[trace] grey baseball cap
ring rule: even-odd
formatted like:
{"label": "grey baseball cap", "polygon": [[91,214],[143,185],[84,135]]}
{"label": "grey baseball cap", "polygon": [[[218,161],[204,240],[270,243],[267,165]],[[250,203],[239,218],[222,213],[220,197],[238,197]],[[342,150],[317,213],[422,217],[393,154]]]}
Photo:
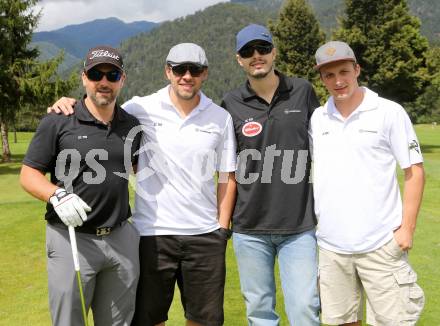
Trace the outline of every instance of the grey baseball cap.
{"label": "grey baseball cap", "polygon": [[206,67],[208,67],[208,61],[205,52],[199,45],[192,43],[181,43],[176,45],[171,48],[166,59],[166,63],[172,66],[179,65],[185,63],[190,63]]}
{"label": "grey baseball cap", "polygon": [[348,60],[350,61],[357,62],[355,55],[353,51],[347,43],[339,41],[330,41],[318,48],[315,54],[316,64],[314,68],[318,70],[322,66],[332,62]]}

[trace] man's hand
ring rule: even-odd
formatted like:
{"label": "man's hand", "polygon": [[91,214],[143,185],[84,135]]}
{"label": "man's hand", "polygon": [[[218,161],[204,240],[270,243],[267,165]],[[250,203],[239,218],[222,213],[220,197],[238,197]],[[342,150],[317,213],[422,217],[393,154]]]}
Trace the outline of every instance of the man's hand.
{"label": "man's hand", "polygon": [[54,195],[50,197],[49,201],[53,206],[55,211],[59,217],[66,226],[74,226],[72,227],[80,226],[87,220],[87,216],[86,212],[90,212],[91,208],[78,196],[72,193],[68,193],[65,189],[60,188],[55,191]]}
{"label": "man's hand", "polygon": [[401,227],[394,231],[394,237],[396,241],[402,250],[403,251],[407,251],[411,249],[413,244],[413,231],[410,230],[402,227]]}
{"label": "man's hand", "polygon": [[54,112],[58,114],[62,113],[65,115],[70,115],[74,113],[74,112],[73,108],[76,102],[76,100],[72,98],[63,97],[58,100],[50,107],[47,108],[47,113],[49,113]]}

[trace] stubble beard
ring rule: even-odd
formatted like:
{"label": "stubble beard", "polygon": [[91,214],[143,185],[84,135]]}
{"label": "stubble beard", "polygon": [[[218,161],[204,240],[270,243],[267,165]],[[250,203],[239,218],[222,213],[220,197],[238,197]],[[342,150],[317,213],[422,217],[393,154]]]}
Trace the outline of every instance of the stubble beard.
{"label": "stubble beard", "polygon": [[263,79],[270,74],[273,69],[274,69],[274,66],[273,63],[267,71],[261,71],[253,72],[248,72],[248,77],[255,79]]}
{"label": "stubble beard", "polygon": [[115,101],[117,94],[118,96],[117,92],[113,91],[109,92],[111,93],[106,93],[109,95],[106,97],[97,96],[98,91],[95,92],[90,92],[90,94],[88,94],[88,96],[95,105],[95,106],[100,107],[108,106],[110,104]]}
{"label": "stubble beard", "polygon": [[197,94],[197,92],[193,91],[189,93],[189,92],[176,91],[176,96],[180,98],[181,99],[186,100],[190,100],[194,98]]}

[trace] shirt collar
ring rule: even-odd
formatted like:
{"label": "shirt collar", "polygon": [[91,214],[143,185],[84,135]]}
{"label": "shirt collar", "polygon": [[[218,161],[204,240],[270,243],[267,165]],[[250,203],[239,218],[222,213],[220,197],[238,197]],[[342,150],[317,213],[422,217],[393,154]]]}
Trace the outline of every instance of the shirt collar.
{"label": "shirt collar", "polygon": [[[79,101],[77,101],[74,107],[74,113],[78,120],[84,121],[87,122],[93,122],[101,124],[103,123],[99,121],[91,114],[86,105],[85,102],[86,95],[84,95],[82,99]],[[114,116],[113,114],[112,124],[118,121],[123,121],[126,119],[124,115],[120,112],[121,108],[117,105],[115,105]]]}
{"label": "shirt collar", "polygon": [[[378,108],[378,102],[379,98],[378,94],[372,91],[366,87],[360,87],[364,93],[364,97],[361,103],[355,110],[351,115],[360,113],[361,112],[373,110]],[[328,115],[341,116],[335,105],[333,96],[331,96],[325,105],[326,111]]]}
{"label": "shirt collar", "polygon": [[[293,88],[293,84],[292,80],[279,71],[275,70],[275,74],[279,77],[279,84],[276,93],[290,92]],[[245,84],[240,87],[240,92],[243,99],[244,101],[253,97],[259,97],[251,87],[248,79]]]}

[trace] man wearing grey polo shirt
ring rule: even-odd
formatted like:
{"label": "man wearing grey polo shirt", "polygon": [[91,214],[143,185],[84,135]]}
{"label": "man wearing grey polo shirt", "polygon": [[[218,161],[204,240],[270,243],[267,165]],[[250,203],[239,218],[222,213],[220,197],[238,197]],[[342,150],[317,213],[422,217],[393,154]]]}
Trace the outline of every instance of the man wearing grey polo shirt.
{"label": "man wearing grey polo shirt", "polygon": [[[173,297],[176,280],[179,287],[187,325],[222,325],[224,320],[223,311],[223,300],[225,277],[225,248],[230,234],[229,225],[235,201],[236,189],[234,172],[236,167],[236,147],[231,115],[208,99],[200,90],[208,75],[208,61],[202,47],[192,43],[181,43],[171,48],[166,59],[165,74],[171,84],[151,95],[133,98],[122,106],[128,112],[136,117],[142,125],[143,134],[137,170],[135,208],[133,220],[141,235],[140,246],[140,276],[137,294],[135,314],[132,325],[164,325]],[[72,99],[61,98],[53,107],[54,111],[71,112]],[[218,187],[214,180],[218,174]]]}
{"label": "man wearing grey polo shirt", "polygon": [[[422,198],[424,183],[423,159],[416,135],[406,112],[399,104],[381,97],[376,93],[358,84],[360,68],[353,51],[347,43],[331,40],[316,51],[316,69],[331,96],[325,105],[315,110],[311,119],[310,133],[313,141],[315,211],[318,219],[317,237],[319,248],[319,259],[322,323],[334,325],[360,325],[363,316],[362,297],[364,291],[367,299],[367,324],[372,325],[415,325],[424,306],[424,291],[416,284],[417,276],[408,262],[408,252],[412,246],[417,216]],[[396,173],[397,162],[404,171],[404,191],[402,204]]]}

